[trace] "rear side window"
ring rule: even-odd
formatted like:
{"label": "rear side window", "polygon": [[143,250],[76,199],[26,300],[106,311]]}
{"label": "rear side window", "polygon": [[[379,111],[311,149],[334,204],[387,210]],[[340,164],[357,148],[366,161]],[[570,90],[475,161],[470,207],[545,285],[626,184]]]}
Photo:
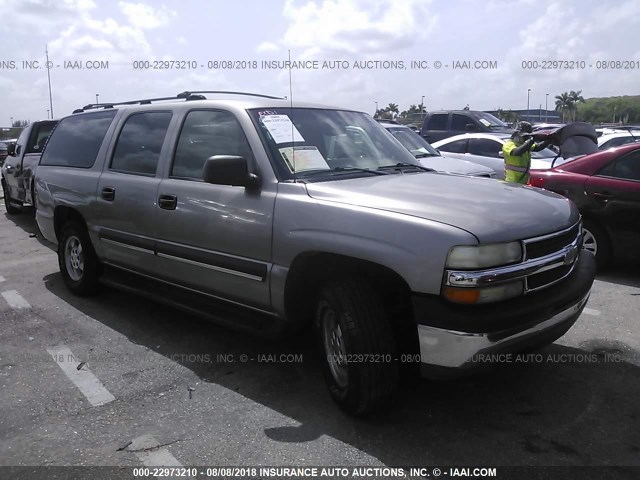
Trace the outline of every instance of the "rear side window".
{"label": "rear side window", "polygon": [[640,181],[640,151],[636,150],[624,156],[613,161],[599,171],[597,175],[611,177],[620,179]]}
{"label": "rear side window", "polygon": [[251,150],[242,128],[232,113],[224,111],[191,111],[187,116],[181,131],[174,159],[171,176],[180,178],[201,180],[204,163],[209,157],[217,155],[227,155],[242,156],[250,162],[253,157]]}
{"label": "rear side window", "polygon": [[465,153],[467,141],[467,139],[463,139],[448,143],[438,147],[439,150],[447,152],[456,153]]}
{"label": "rear side window", "polygon": [[448,114],[432,114],[429,121],[428,130],[447,130],[447,126]]}
{"label": "rear side window", "polygon": [[116,113],[115,109],[93,113],[67,117],[59,123],[50,137],[39,165],[78,167],[83,168],[92,168],[105,135]]}
{"label": "rear side window", "polygon": [[110,169],[127,173],[149,175],[155,175],[157,168],[163,143],[167,133],[172,114],[171,112],[148,112],[135,114],[127,118],[118,138],[115,149]]}

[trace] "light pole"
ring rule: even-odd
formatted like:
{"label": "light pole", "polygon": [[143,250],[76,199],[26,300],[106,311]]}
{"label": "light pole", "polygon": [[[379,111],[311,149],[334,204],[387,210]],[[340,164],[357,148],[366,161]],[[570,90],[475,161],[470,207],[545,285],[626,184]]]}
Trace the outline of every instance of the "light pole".
{"label": "light pole", "polygon": [[375,101],[375,111],[374,118],[377,118],[378,114],[378,103],[379,102]]}
{"label": "light pole", "polygon": [[10,127],[13,128],[13,117],[10,117]]}
{"label": "light pole", "polygon": [[527,119],[529,122],[530,110],[529,106],[530,104],[530,93],[531,89],[529,88],[527,91]]}
{"label": "light pole", "polygon": [[100,104],[99,103],[99,94],[96,93],[95,95],[96,97],[96,105]]}
{"label": "light pole", "polygon": [[47,119],[49,119],[49,114],[50,110],[48,108],[47,110]]}
{"label": "light pole", "polygon": [[545,122],[548,122],[548,93],[546,93],[545,96]]}

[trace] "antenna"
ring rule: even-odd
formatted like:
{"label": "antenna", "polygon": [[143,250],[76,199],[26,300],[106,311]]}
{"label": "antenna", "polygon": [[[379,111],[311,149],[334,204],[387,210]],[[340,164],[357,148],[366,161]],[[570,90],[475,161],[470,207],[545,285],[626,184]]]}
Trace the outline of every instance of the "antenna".
{"label": "antenna", "polygon": [[[288,61],[289,77],[289,87],[290,111],[291,117],[293,114],[293,106],[292,83],[291,58],[291,52],[289,48],[288,52],[289,62]],[[293,171],[294,181],[296,180],[296,168],[295,149],[295,145],[293,145],[295,139],[294,130],[294,125],[292,119],[290,119],[291,125],[292,150]]]}

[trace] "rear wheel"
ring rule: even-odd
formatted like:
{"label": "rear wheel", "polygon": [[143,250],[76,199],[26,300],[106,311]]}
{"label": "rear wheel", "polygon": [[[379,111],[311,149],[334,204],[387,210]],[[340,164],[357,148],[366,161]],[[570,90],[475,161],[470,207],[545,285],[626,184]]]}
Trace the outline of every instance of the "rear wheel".
{"label": "rear wheel", "polygon": [[604,268],[610,263],[612,255],[611,244],[608,236],[605,230],[596,223],[586,219],[583,225],[583,249],[589,252],[595,256],[598,268]]}
{"label": "rear wheel", "polygon": [[101,270],[99,261],[96,255],[85,227],[77,222],[72,221],[65,224],[61,231],[58,246],[58,256],[59,266],[64,282],[71,292],[83,296],[94,294],[98,289],[98,278]]}
{"label": "rear wheel", "polygon": [[356,415],[362,415],[375,411],[387,403],[395,391],[398,380],[398,365],[395,357],[396,351],[393,333],[383,305],[374,289],[364,282],[350,279],[346,279],[330,283],[322,289],[316,304],[314,322],[315,331],[322,355],[325,375],[330,393],[335,401],[347,412]]}
{"label": "rear wheel", "polygon": [[16,214],[20,213],[20,209],[12,205],[10,200],[9,191],[3,179],[2,184],[3,192],[6,211],[9,214]]}

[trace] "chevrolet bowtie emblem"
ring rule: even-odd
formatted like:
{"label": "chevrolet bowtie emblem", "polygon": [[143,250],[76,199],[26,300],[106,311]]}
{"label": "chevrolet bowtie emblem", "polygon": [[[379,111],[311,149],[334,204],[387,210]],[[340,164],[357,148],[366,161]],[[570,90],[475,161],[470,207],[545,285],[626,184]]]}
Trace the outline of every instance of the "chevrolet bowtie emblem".
{"label": "chevrolet bowtie emblem", "polygon": [[570,265],[574,263],[578,255],[578,247],[575,245],[574,245],[567,247],[565,250],[564,261],[564,265]]}

